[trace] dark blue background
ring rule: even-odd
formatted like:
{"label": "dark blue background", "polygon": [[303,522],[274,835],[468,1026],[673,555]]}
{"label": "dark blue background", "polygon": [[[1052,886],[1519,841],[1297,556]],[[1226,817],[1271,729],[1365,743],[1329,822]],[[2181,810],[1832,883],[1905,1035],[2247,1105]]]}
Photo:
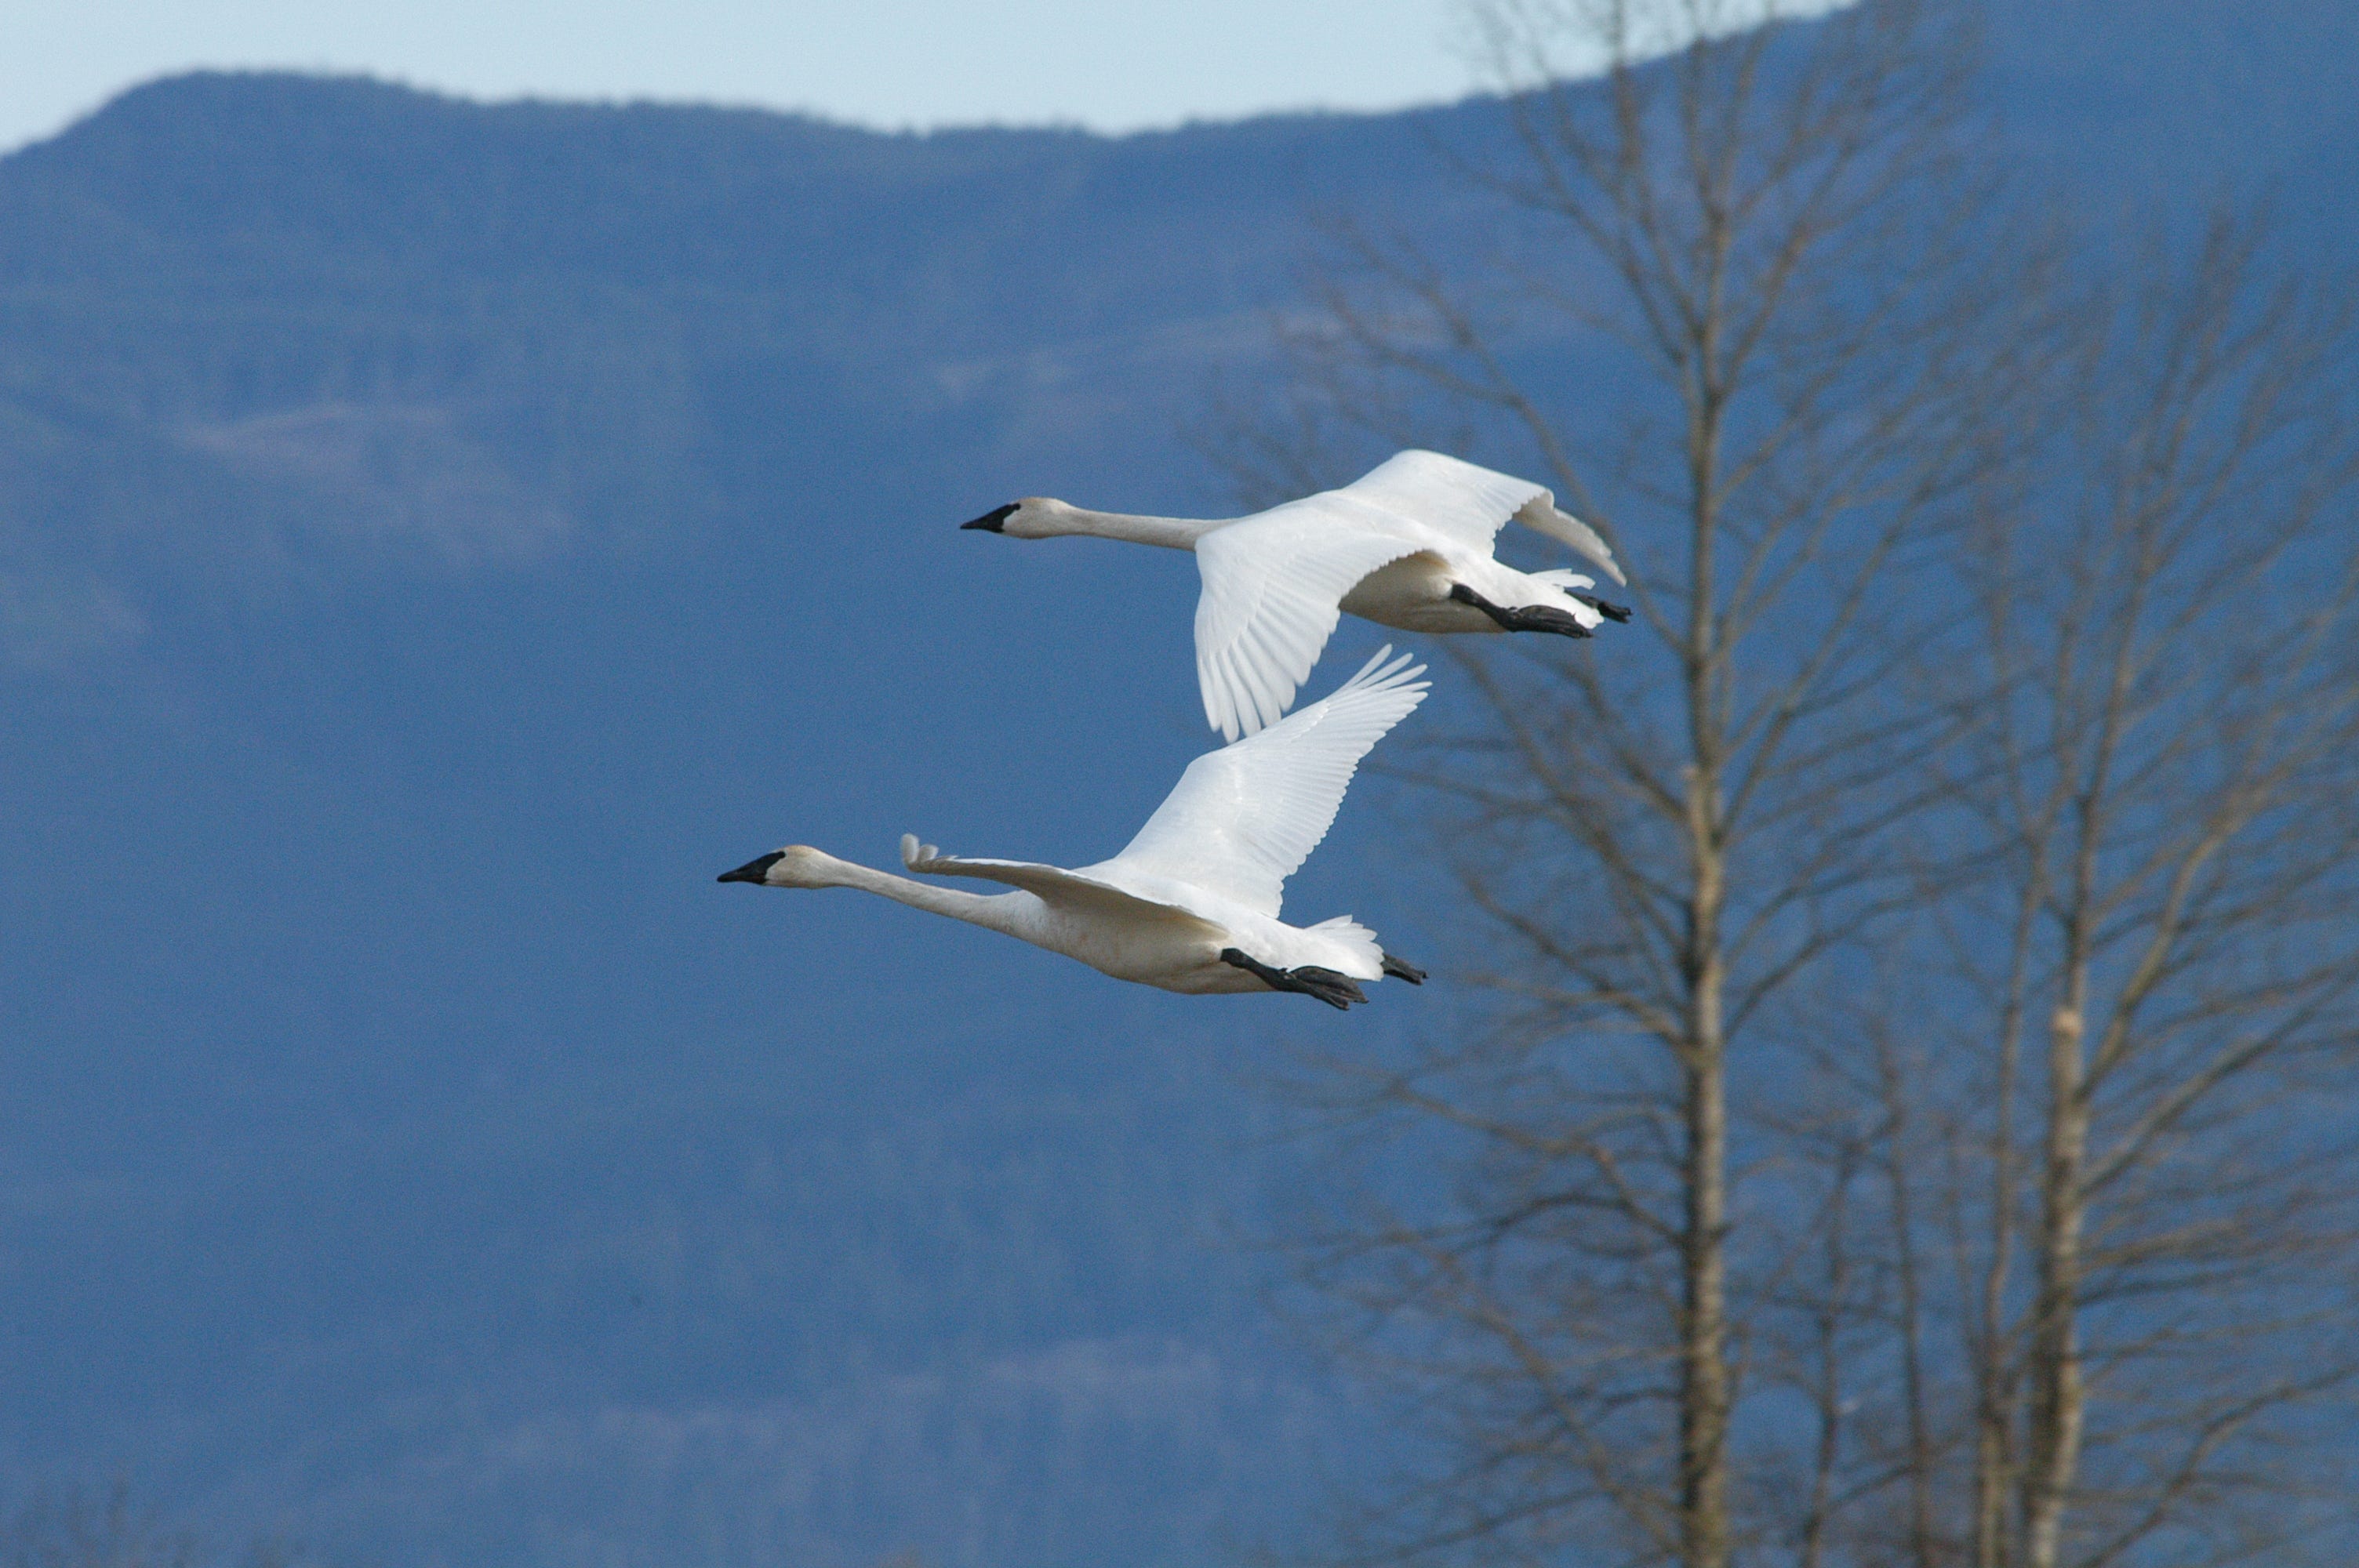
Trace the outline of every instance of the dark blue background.
{"label": "dark blue background", "polygon": [[[959,535],[956,522],[1023,492],[1136,511],[1220,512],[1232,499],[1183,437],[1218,384],[1254,384],[1323,204],[1375,212],[1450,250],[1484,221],[1425,150],[1496,135],[1493,105],[1382,117],[1282,119],[1112,140],[1060,131],[880,135],[775,115],[701,110],[465,105],[363,81],[205,75],[151,85],[0,166],[0,1461],[15,1492],[128,1473],[145,1495],[227,1537],[276,1529],[358,1561],[864,1565],[908,1548],[941,1565],[1195,1563],[1306,1519],[1326,1475],[1364,1472],[1383,1447],[1261,1310],[1250,1234],[1291,1169],[1251,1080],[1290,1038],[1342,1043],[1449,1018],[1447,981],[1343,1018],[1281,998],[1176,1000],[875,900],[715,888],[713,873],[791,838],[884,862],[905,828],[957,850],[1082,862],[1116,849],[1205,742],[1186,652],[1195,574],[1177,554]],[[2000,157],[2136,217],[2190,214],[2211,193],[2274,188],[2290,242],[2347,255],[2359,229],[2358,18],[2335,0],[2082,0],[1993,11]],[[1298,919],[1353,911],[1403,951],[1448,958],[1447,921],[1390,850],[1382,786],[1362,790],[1288,898]],[[1314,690],[1377,640],[1351,623]]]}

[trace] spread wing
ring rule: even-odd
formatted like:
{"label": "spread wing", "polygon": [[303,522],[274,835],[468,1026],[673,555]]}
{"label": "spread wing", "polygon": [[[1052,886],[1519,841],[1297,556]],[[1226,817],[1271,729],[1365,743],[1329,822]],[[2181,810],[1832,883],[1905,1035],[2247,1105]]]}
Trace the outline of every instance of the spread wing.
{"label": "spread wing", "polygon": [[1387,646],[1337,691],[1245,740],[1200,756],[1127,847],[1102,868],[1113,875],[1136,871],[1188,883],[1274,918],[1279,913],[1283,882],[1326,835],[1360,761],[1383,735],[1420,703],[1429,687],[1408,654],[1394,658]]}
{"label": "spread wing", "polygon": [[1200,687],[1208,720],[1228,741],[1260,730],[1283,716],[1338,623],[1340,600],[1366,575],[1420,548],[1419,542],[1386,530],[1387,515],[1336,501],[1337,492],[1322,492],[1213,531],[1197,541],[1195,552],[1202,585],[1195,618],[1195,643]]}
{"label": "spread wing", "polygon": [[1606,543],[1589,525],[1557,509],[1547,488],[1441,454],[1416,449],[1402,451],[1349,485],[1292,502],[1201,535],[1194,546],[1202,584],[1194,624],[1198,674],[1208,721],[1230,741],[1277,721],[1310,672],[1340,618],[1340,601],[1364,576],[1435,543],[1435,535],[1488,556],[1499,529],[1511,518],[1582,553],[1618,583],[1626,580]]}
{"label": "spread wing", "polygon": [[1124,921],[1165,920],[1199,925],[1217,936],[1219,930],[1181,908],[1135,894],[1088,875],[1041,863],[945,856],[934,846],[921,844],[915,835],[904,835],[901,846],[903,864],[913,873],[965,877],[994,881],[1031,892],[1049,904],[1116,916]]}
{"label": "spread wing", "polygon": [[1607,545],[1589,525],[1555,507],[1551,492],[1543,487],[1454,458],[1427,450],[1410,449],[1400,452],[1353,483],[1331,493],[1357,499],[1426,524],[1488,554],[1499,530],[1510,517],[1579,551],[1619,584],[1627,581]]}

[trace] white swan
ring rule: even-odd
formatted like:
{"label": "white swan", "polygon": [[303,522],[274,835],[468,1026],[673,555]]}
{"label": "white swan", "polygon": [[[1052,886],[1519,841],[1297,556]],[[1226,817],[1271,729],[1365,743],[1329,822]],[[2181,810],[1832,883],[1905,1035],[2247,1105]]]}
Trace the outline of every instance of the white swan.
{"label": "white swan", "polygon": [[1627,581],[1604,542],[1587,524],[1555,508],[1549,490],[1440,453],[1407,449],[1350,484],[1234,520],[1192,520],[1093,512],[1038,496],[1005,505],[961,525],[1027,538],[1083,534],[1193,551],[1203,584],[1194,622],[1198,674],[1208,722],[1231,741],[1277,720],[1306,679],[1343,611],[1398,629],[1430,633],[1547,632],[1583,638],[1605,617],[1626,622],[1630,611],[1587,594],[1594,580],[1561,568],[1526,574],[1493,558],[1493,540],[1510,517],[1586,555],[1618,583]]}
{"label": "white swan", "polygon": [[1424,974],[1382,950],[1374,934],[1344,916],[1302,929],[1279,921],[1282,883],[1327,833],[1361,757],[1424,697],[1423,669],[1386,648],[1337,691],[1246,741],[1200,756],[1132,841],[1114,859],[1073,871],[1031,862],[950,857],[905,835],[901,859],[910,871],[983,879],[1020,890],[995,896],[953,891],[843,861],[798,844],[756,859],[717,879],[780,887],[853,887],[1002,932],[1074,958],[1114,978],[1190,994],[1276,990],[1306,993],[1340,1009],[1366,999],[1356,983],[1391,975],[1418,983]]}

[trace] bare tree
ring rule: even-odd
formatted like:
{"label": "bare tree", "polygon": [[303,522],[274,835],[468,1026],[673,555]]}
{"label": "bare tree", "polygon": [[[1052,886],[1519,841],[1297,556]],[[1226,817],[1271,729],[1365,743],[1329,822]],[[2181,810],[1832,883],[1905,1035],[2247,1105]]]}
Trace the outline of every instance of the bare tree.
{"label": "bare tree", "polygon": [[[2153,245],[2122,270],[2140,285],[2093,289],[2060,319],[2023,493],[1995,500],[1973,537],[1962,589],[1977,604],[1972,744],[1951,756],[1976,878],[1943,889],[1935,905],[1965,998],[1944,1034],[1982,1081],[1948,1100],[1951,1129],[1983,1194],[1960,1205],[1959,1255],[1973,1260],[1966,1342],[1975,1386],[1971,1559],[1981,1568],[2112,1564],[2177,1531],[2176,1562],[2224,1556],[2229,1499],[2259,1489],[2280,1514],[2304,1467],[2263,1447],[2310,1397],[2347,1382],[2359,1360],[2347,1336],[2320,1331],[2349,1308],[2354,1148],[2340,1120],[2359,1021],[2359,452],[2351,416],[2348,317],[2290,279],[2267,280],[2255,261],[2261,224],[2221,214],[2180,255]],[[2266,1535],[2234,1541],[2238,1553],[2279,1544]]]}
{"label": "bare tree", "polygon": [[[1332,480],[1369,449],[1420,439],[1540,470],[1633,563],[1638,632],[1587,653],[1487,649],[1460,660],[1482,713],[1413,773],[1480,931],[1490,1011],[1460,1037],[1386,1066],[1326,1060],[1300,1092],[1359,1134],[1355,1206],[1304,1233],[1305,1271],[1341,1346],[1418,1401],[1444,1454],[1359,1522],[1356,1559],[2084,1567],[2266,1558],[2297,1533],[2301,1421],[2351,1378],[2349,1348],[2320,1332],[2350,1297],[2352,1151],[2340,1128],[2359,972],[2359,553],[2345,321],[2299,287],[2262,282],[2249,221],[2126,259],[2122,288],[2074,287],[2092,244],[2033,246],[1954,158],[1966,47],[1943,7],[1872,1],[1800,31],[1734,27],[1760,9],[1683,8],[1684,47],[1659,61],[1630,5],[1502,2],[1477,13],[1513,95],[1511,157],[1458,167],[1495,206],[1495,246],[1443,251],[1339,222],[1317,319],[1289,330],[1299,397],[1230,450],[1267,488]],[[1610,61],[1601,83],[1562,83],[1550,51],[1565,39]]]}
{"label": "bare tree", "polygon": [[[1492,934],[1499,1026],[1394,1073],[1355,1078],[1335,1106],[1463,1135],[1462,1184],[1435,1207],[1375,1206],[1323,1238],[1311,1277],[1360,1321],[1348,1332],[1431,1399],[1457,1463],[1408,1492],[1365,1544],[1370,1554],[1544,1554],[1576,1538],[1594,1555],[1723,1568],[1746,1540],[1796,1544],[1808,1562],[1889,1479],[1856,1472],[1843,1395],[1799,1368],[1837,1367],[1847,1327],[1804,1302],[1795,1274],[1814,1258],[1837,1299],[1855,1288],[1834,1217],[1851,1182],[1795,1173],[1731,1119],[1732,1084],[1747,1060],[1771,1061],[1789,995],[1913,892],[1887,843],[1934,798],[1908,784],[1955,730],[1955,715],[1895,700],[1902,627],[1930,599],[1906,590],[1979,469],[1991,374],[1968,236],[1977,204],[1954,146],[1964,48],[1942,15],[1907,0],[1873,0],[1804,31],[1735,28],[1762,8],[1687,5],[1684,48],[1651,67],[1644,6],[1500,2],[1477,13],[1511,96],[1512,157],[1462,169],[1514,217],[1497,251],[1470,259],[1342,229],[1350,270],[1330,275],[1321,325],[1295,339],[1309,391],[1295,432],[1337,423],[1397,441],[1454,420],[1516,443],[1506,467],[1536,467],[1634,563],[1637,639],[1601,640],[1598,658],[1538,654],[1467,661],[1484,722],[1440,752],[1423,782],[1455,806],[1453,870]],[[1813,1396],[1834,1424],[1798,1493],[1781,1470]],[[1610,62],[1602,83],[1563,83],[1553,50],[1568,39]],[[1292,439],[1261,444],[1264,460],[1299,451]]]}

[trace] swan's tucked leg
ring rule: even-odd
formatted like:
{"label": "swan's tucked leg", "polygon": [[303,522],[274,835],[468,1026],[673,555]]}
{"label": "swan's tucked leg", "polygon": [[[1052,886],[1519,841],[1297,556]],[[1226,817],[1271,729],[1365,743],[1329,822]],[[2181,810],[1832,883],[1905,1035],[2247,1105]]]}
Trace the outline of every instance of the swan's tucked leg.
{"label": "swan's tucked leg", "polygon": [[1448,596],[1453,600],[1470,605],[1485,614],[1505,632],[1545,632],[1574,638],[1589,638],[1593,634],[1571,612],[1547,606],[1533,606],[1510,609],[1498,606],[1463,584],[1453,584]]}
{"label": "swan's tucked leg", "polygon": [[1567,590],[1571,598],[1617,623],[1628,623],[1633,613],[1630,608],[1607,601],[1594,596],[1575,590]]}
{"label": "swan's tucked leg", "polygon": [[1421,985],[1427,978],[1427,972],[1387,952],[1380,952],[1381,967],[1384,974],[1402,979],[1412,985]]}
{"label": "swan's tucked leg", "polygon": [[1364,1003],[1367,999],[1354,980],[1333,970],[1313,965],[1283,971],[1254,958],[1233,946],[1220,952],[1222,961],[1253,974],[1275,990],[1310,995],[1339,1010],[1346,1010],[1353,1002]]}

